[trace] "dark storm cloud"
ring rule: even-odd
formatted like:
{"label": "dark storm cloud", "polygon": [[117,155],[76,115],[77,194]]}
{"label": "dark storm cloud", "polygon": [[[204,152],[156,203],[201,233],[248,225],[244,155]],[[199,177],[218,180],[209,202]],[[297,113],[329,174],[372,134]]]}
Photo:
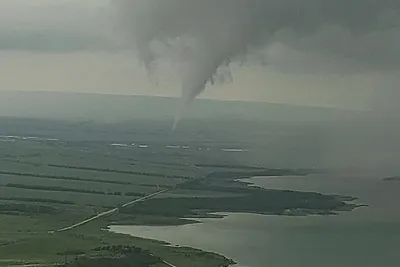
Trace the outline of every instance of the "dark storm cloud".
{"label": "dark storm cloud", "polygon": [[203,91],[208,82],[213,82],[213,78],[221,67],[229,65],[233,61],[242,62],[248,60],[257,51],[257,60],[262,55],[262,64],[281,66],[282,70],[296,66],[302,69],[317,69],[325,65],[336,66],[332,69],[346,69],[350,71],[370,70],[375,71],[398,70],[400,66],[400,1],[390,0],[236,0],[115,0],[122,12],[126,29],[131,33],[142,60],[150,71],[155,68],[157,60],[167,54],[173,57],[175,62],[179,62],[184,98],[190,100]]}
{"label": "dark storm cloud", "polygon": [[[400,1],[396,0],[200,0],[110,0],[111,6],[108,0],[86,1],[69,0],[57,2],[45,0],[31,8],[27,8],[27,1],[8,1],[6,8],[0,0],[0,50],[10,49],[59,52],[102,49],[115,50],[137,48],[140,56],[150,71],[157,67],[159,59],[172,59],[182,80],[183,95],[186,100],[192,99],[204,89],[207,83],[217,81],[230,80],[229,66],[233,63],[260,63],[283,72],[296,73],[339,72],[343,73],[372,71],[376,73],[400,70]],[[121,32],[125,36],[130,36],[134,40],[122,40],[115,37]],[[117,20],[122,24],[114,25],[113,8],[117,7]]]}

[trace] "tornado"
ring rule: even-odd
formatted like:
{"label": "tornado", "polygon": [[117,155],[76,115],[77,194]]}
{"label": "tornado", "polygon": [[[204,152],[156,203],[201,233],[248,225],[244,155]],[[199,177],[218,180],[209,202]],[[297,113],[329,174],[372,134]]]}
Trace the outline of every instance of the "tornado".
{"label": "tornado", "polygon": [[[400,46],[400,32],[392,25],[399,25],[400,1],[352,0],[192,0],[113,0],[119,11],[120,23],[137,53],[140,60],[150,75],[159,66],[158,61],[167,59],[175,65],[181,81],[182,103],[178,109],[173,128],[175,128],[183,112],[192,101],[216,80],[230,80],[231,75],[229,68],[232,62],[248,62],[256,52],[259,57],[267,57],[258,60],[264,64],[269,65],[268,54],[260,53],[273,44],[281,45],[282,48],[302,52],[329,59],[333,55],[339,59],[343,58],[352,67],[354,62],[369,68],[381,69],[386,68],[399,68],[400,60],[398,50]],[[378,55],[376,39],[382,36],[381,48]],[[286,57],[283,62],[290,64],[292,59]],[[364,69],[357,65],[356,69]],[[220,72],[221,67],[225,70]]]}

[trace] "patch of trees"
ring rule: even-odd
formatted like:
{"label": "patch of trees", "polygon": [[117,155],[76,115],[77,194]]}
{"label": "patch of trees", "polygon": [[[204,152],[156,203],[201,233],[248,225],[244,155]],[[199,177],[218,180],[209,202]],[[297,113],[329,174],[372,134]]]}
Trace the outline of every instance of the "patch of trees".
{"label": "patch of trees", "polygon": [[[38,190],[50,191],[63,192],[72,192],[79,193],[92,194],[105,195],[122,196],[122,192],[108,192],[93,190],[85,189],[69,188],[54,186],[49,186],[31,185],[21,184],[9,183],[4,186],[6,187],[23,189]],[[138,196],[142,197],[146,195],[143,193],[140,193],[128,192],[124,194],[127,196]],[[48,200],[49,203],[68,204],[73,204],[73,202],[62,201]],[[43,201],[39,201],[37,202],[42,202],[47,200],[41,200]],[[36,199],[31,199],[32,201]],[[42,199],[37,199],[40,200]]]}
{"label": "patch of trees", "polygon": [[288,210],[295,210],[293,209],[303,210],[308,214],[330,214],[349,206],[349,205],[334,196],[323,195],[316,193],[274,190],[266,190],[262,191],[249,191],[247,195],[232,197],[215,198],[211,197],[184,197],[180,198],[150,199],[148,201],[139,203],[135,205],[121,209],[119,213],[132,214],[159,215],[159,216],[183,218],[184,217],[196,217],[201,216],[207,213],[218,212],[247,212],[265,214],[283,214]]}
{"label": "patch of trees", "polygon": [[23,189],[40,190],[49,191],[68,192],[84,193],[93,194],[99,194],[103,195],[107,193],[100,191],[84,189],[67,188],[54,186],[47,186],[33,185],[19,184],[9,183],[5,185],[5,187],[18,188]]}
{"label": "patch of trees", "polygon": [[225,168],[236,169],[253,170],[265,170],[265,168],[253,166],[241,165],[222,164],[221,164],[196,164],[197,167],[214,168]]}
{"label": "patch of trees", "polygon": [[179,175],[167,175],[158,173],[144,172],[133,171],[125,170],[121,170],[106,168],[97,168],[93,167],[77,166],[68,165],[52,164],[48,164],[48,166],[53,167],[61,168],[74,169],[84,170],[100,172],[118,173],[121,174],[137,175],[146,176],[156,177],[171,178],[175,178],[179,179],[188,180],[193,179],[192,177]]}
{"label": "patch of trees", "polygon": [[10,197],[6,198],[4,197],[0,197],[0,200],[11,201],[31,202],[41,203],[60,204],[73,205],[75,204],[73,201],[48,199],[38,198],[33,198],[15,197]]}
{"label": "patch of trees", "polygon": [[163,261],[159,257],[155,256],[147,250],[132,246],[115,245],[111,246],[98,247],[94,249],[95,255],[90,255],[86,257],[76,258],[77,259],[73,262],[65,264],[64,267],[108,267],[112,266],[125,267],[148,267],[153,266]]}
{"label": "patch of trees", "polygon": [[71,250],[67,250],[63,252],[59,253],[57,253],[57,255],[68,256],[76,256],[85,255],[85,251],[77,249],[73,249]]}
{"label": "patch of trees", "polygon": [[175,187],[182,189],[196,190],[203,191],[207,191],[224,192],[242,194],[247,194],[254,191],[264,190],[259,188],[253,187],[248,187],[245,182],[231,181],[227,181],[221,182],[217,180],[213,180],[210,178],[205,178],[201,179],[194,180],[179,184]]}
{"label": "patch of trees", "polygon": [[53,214],[57,212],[57,210],[55,207],[42,205],[33,205],[18,203],[4,203],[0,204],[0,213],[5,214],[25,214],[29,215],[34,214]]}
{"label": "patch of trees", "polygon": [[103,246],[95,248],[94,251],[105,251],[126,255],[133,253],[134,253],[138,254],[146,251],[142,249],[142,248],[134,246],[122,245],[111,245],[107,246]]}
{"label": "patch of trees", "polygon": [[128,185],[132,184],[130,182],[118,181],[111,180],[97,179],[84,178],[67,176],[50,175],[40,174],[28,173],[16,172],[0,171],[0,174],[7,175],[11,175],[27,177],[40,178],[58,180],[71,180],[76,181],[93,182],[98,183],[115,184]]}
{"label": "patch of trees", "polygon": [[250,177],[259,176],[276,176],[297,175],[306,175],[310,173],[309,171],[305,170],[280,169],[265,169],[261,171],[219,171],[213,172],[207,175],[208,178],[232,179],[248,178]]}
{"label": "patch of trees", "polygon": [[138,197],[145,197],[146,195],[145,193],[133,192],[127,192],[126,191],[125,196],[133,197],[131,196]]}
{"label": "patch of trees", "polygon": [[176,187],[176,185],[167,185],[163,184],[159,185],[157,184],[137,184],[140,186],[150,187],[154,188],[158,188],[171,189]]}

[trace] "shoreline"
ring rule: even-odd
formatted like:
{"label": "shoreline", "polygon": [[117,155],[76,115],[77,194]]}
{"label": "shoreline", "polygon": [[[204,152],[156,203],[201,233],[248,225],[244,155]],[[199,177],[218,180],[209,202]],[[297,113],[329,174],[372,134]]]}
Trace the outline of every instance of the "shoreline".
{"label": "shoreline", "polygon": [[[226,267],[235,266],[239,264],[237,261],[224,255],[220,253],[201,248],[194,246],[189,246],[177,244],[172,244],[174,243],[163,240],[152,238],[146,238],[126,233],[115,231],[111,227],[131,227],[134,225],[111,225],[101,230],[111,233],[111,234],[127,236],[134,238],[145,240],[151,242],[155,242],[165,248],[172,249],[178,249],[185,250],[192,253],[199,254],[207,255],[206,257],[213,256],[211,257],[216,258],[220,262],[218,266],[222,267]],[[156,226],[147,226],[150,227],[158,227]],[[184,225],[174,226],[177,227]],[[170,225],[166,227],[171,227]],[[201,223],[203,222],[198,222]],[[143,226],[145,225],[140,225]]]}
{"label": "shoreline", "polygon": [[[109,224],[125,225],[172,226],[195,224],[201,222],[197,219],[224,218],[223,213],[244,213],[264,215],[286,215],[290,216],[325,215],[336,215],[340,212],[353,210],[363,205],[353,204],[357,197],[320,193],[311,191],[305,192],[296,190],[270,189],[255,185],[247,180],[255,177],[253,173],[240,173],[239,177],[230,172],[217,173],[213,172],[205,178],[184,183],[176,188],[195,192],[210,191],[216,193],[229,193],[233,196],[219,198],[211,196],[205,197],[190,197],[158,198],[152,199],[142,205],[129,207],[121,209],[119,219],[110,221]],[[267,174],[263,176],[259,176],[267,179],[272,176],[287,176],[283,174]],[[223,178],[215,177],[216,174],[222,175]]]}
{"label": "shoreline", "polygon": [[[182,227],[187,225],[202,224],[208,219],[223,219],[232,214],[241,214],[267,216],[270,215],[291,217],[295,216],[306,217],[312,215],[324,216],[339,215],[340,212],[348,212],[365,205],[358,205],[349,203],[358,199],[355,197],[336,195],[331,195],[338,201],[346,202],[346,206],[343,207],[343,210],[337,209],[335,213],[320,213],[314,214],[310,213],[306,210],[299,210],[289,211],[284,214],[278,214],[273,212],[269,213],[263,212],[254,212],[250,211],[236,212],[223,211],[217,212],[208,212],[206,211],[197,217],[185,217],[179,218],[180,223],[172,225],[170,224],[133,224],[109,224],[105,230],[111,233],[126,235],[136,238],[142,238],[146,240],[153,241],[161,243],[164,247],[188,249],[195,251],[200,251],[209,255],[216,255],[221,258],[229,264],[220,266],[235,266],[240,263],[233,258],[229,258],[222,253],[216,252],[208,249],[190,245],[180,245],[178,241],[177,243],[155,238],[151,238],[143,237],[114,229],[112,228],[119,227]],[[255,184],[251,179],[263,178],[267,179],[270,177],[256,177],[250,176],[232,180],[235,182],[248,188],[257,187],[263,190],[269,190],[269,189]]]}
{"label": "shoreline", "polygon": [[[145,201],[135,200],[129,203],[138,203],[138,205],[125,205],[111,210],[118,211],[115,216],[106,216],[101,220],[90,220],[91,224],[86,224],[88,211],[77,211],[66,219],[64,215],[60,214],[60,219],[73,227],[60,228],[59,223],[50,223],[44,220],[44,229],[53,224],[52,229],[68,229],[71,233],[65,233],[61,231],[57,234],[49,233],[45,236],[40,236],[36,238],[47,238],[49,243],[58,242],[58,238],[67,238],[68,243],[80,249],[87,261],[96,261],[118,260],[117,254],[109,252],[106,256],[102,255],[102,251],[111,247],[132,249],[141,248],[140,254],[126,254],[127,258],[131,256],[138,260],[148,258],[154,260],[159,259],[178,267],[187,266],[189,262],[193,267],[216,266],[234,266],[238,260],[228,258],[223,255],[236,255],[210,246],[199,246],[188,244],[184,246],[179,243],[165,241],[155,238],[148,238],[137,235],[122,232],[110,231],[112,226],[128,225],[132,227],[139,226],[180,226],[202,224],[207,219],[221,220],[231,213],[262,215],[291,216],[295,214],[299,216],[312,215],[331,215],[344,208],[351,210],[356,206],[347,204],[336,196],[329,196],[314,192],[303,192],[255,188],[242,181],[236,181],[240,178],[248,179],[256,175],[275,176],[297,175],[297,171],[267,169],[261,172],[237,171],[222,171],[212,172],[201,178],[179,184],[173,188],[177,196],[156,197],[151,199],[147,196]],[[68,244],[63,252],[56,247],[52,247],[42,253],[41,257],[49,262],[61,260],[62,253],[71,253]],[[179,194],[181,190],[185,192],[184,196]],[[124,256],[120,261],[129,260]],[[297,210],[291,211],[287,212],[288,208]],[[76,224],[74,221],[86,222]],[[104,243],[104,247],[97,246]],[[70,266],[75,267],[73,262]]]}

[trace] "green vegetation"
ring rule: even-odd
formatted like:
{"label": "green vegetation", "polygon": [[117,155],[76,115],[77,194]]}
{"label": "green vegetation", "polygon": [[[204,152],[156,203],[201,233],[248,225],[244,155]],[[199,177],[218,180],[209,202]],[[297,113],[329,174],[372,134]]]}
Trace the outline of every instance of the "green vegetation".
{"label": "green vegetation", "polygon": [[[61,263],[67,266],[125,266],[148,266],[156,262],[156,267],[168,267],[160,259],[184,266],[202,267],[227,266],[231,261],[221,256],[187,248],[171,248],[162,243],[109,233],[101,230],[113,221],[141,224],[150,223],[154,225],[177,225],[194,221],[162,216],[161,214],[137,215],[115,214],[68,232],[49,234],[49,232],[78,222],[104,211],[121,205],[138,197],[142,197],[164,188],[174,189],[177,183],[182,183],[202,175],[200,170],[182,164],[182,168],[177,171],[174,162],[162,164],[152,158],[147,161],[133,158],[129,155],[109,157],[109,147],[103,149],[104,143],[88,144],[61,143],[57,145],[25,140],[23,145],[18,142],[8,143],[0,143],[0,175],[2,179],[0,183],[1,196],[0,213],[0,226],[3,230],[0,239],[0,259],[10,259],[6,261],[0,261],[0,265],[27,264],[44,264]],[[133,246],[142,250],[135,250],[131,253],[123,254],[112,249],[108,252],[98,247],[120,248],[119,247]],[[97,154],[86,154],[82,148],[88,146]],[[119,160],[123,157],[133,160]],[[116,166],[109,168],[110,163]],[[169,160],[176,160],[173,156]]]}
{"label": "green vegetation", "polygon": [[41,203],[58,204],[73,205],[76,204],[72,201],[65,201],[52,199],[34,198],[16,197],[11,197],[7,198],[3,197],[0,197],[0,200],[7,201],[11,201],[30,202]]}
{"label": "green vegetation", "polygon": [[[211,132],[201,129],[195,124],[190,124],[185,132],[176,132],[176,141],[164,131],[170,124],[154,128],[153,122],[133,122],[133,126],[110,125],[106,126],[90,122],[77,123],[22,120],[19,126],[16,120],[6,120],[2,123],[0,118],[0,130],[4,136],[0,138],[6,140],[13,138],[13,142],[0,142],[0,230],[0,260],[0,266],[17,264],[63,264],[69,267],[86,266],[90,267],[105,266],[144,266],[167,267],[166,261],[178,267],[217,267],[231,265],[232,261],[216,254],[190,248],[168,246],[164,243],[116,234],[101,230],[112,224],[161,225],[178,225],[196,223],[195,219],[199,217],[216,217],[211,212],[245,212],[286,215],[331,214],[344,210],[351,210],[356,206],[345,203],[353,199],[315,193],[269,190],[250,187],[236,179],[253,176],[305,175],[309,170],[265,169],[259,163],[239,164],[241,157],[240,153],[231,154],[221,151],[222,143],[227,146],[234,145],[246,146],[246,144],[227,140],[226,129]],[[75,224],[117,207],[121,209],[66,232],[55,231]],[[116,148],[109,145],[117,141],[125,143],[140,142],[149,144],[149,148]],[[153,198],[122,208],[124,204],[165,189],[169,191]],[[168,148],[169,144],[187,145],[187,149],[176,150]],[[40,138],[24,138],[27,136],[39,136]],[[242,128],[240,134],[246,134]]]}
{"label": "green vegetation", "polygon": [[[209,179],[198,180],[179,185],[179,187],[194,190],[211,190],[221,192],[225,192],[238,194],[238,197],[225,197],[221,198],[207,197],[192,197],[153,199],[138,204],[133,206],[121,209],[120,212],[126,214],[143,214],[147,215],[156,214],[166,217],[178,218],[199,217],[207,217],[209,213],[220,212],[247,212],[263,214],[271,214],[282,215],[290,213],[293,210],[302,211],[304,215],[313,214],[329,215],[346,209],[350,210],[356,207],[356,205],[346,203],[347,199],[343,199],[337,196],[332,196],[309,192],[284,191],[280,190],[266,190],[261,188],[247,187],[243,183],[229,179],[224,181],[207,178]],[[209,177],[215,177],[213,174]],[[239,175],[243,176],[244,172]]]}
{"label": "green vegetation", "polygon": [[[6,184],[5,187],[16,188],[24,189],[39,190],[51,191],[60,192],[67,192],[84,193],[86,194],[111,195],[119,196],[123,194],[120,192],[108,192],[89,190],[81,189],[77,189],[60,187],[38,186],[33,185],[15,184]],[[127,196],[145,196],[145,194],[143,193],[137,193],[129,192],[124,194]],[[61,201],[53,200],[55,201],[50,200],[50,202],[64,204],[69,202],[67,201]]]}
{"label": "green vegetation", "polygon": [[303,170],[281,169],[267,169],[263,168],[265,169],[254,171],[217,171],[209,173],[206,177],[208,178],[227,179],[234,179],[247,178],[255,176],[275,176],[294,175],[298,175],[298,176],[310,174],[311,172],[307,170]]}
{"label": "green vegetation", "polygon": [[[65,233],[48,234],[46,230],[57,228],[68,222],[62,221],[63,215],[59,214],[55,219],[51,220],[54,216],[39,215],[35,216],[20,216],[1,215],[0,226],[4,229],[8,229],[8,234],[0,235],[0,259],[14,259],[16,264],[34,264],[39,263],[46,264],[59,263],[68,266],[85,266],[89,267],[108,266],[133,266],[127,265],[127,258],[135,266],[153,266],[149,263],[159,263],[159,259],[175,264],[176,266],[211,267],[228,266],[232,261],[216,254],[194,249],[169,247],[165,243],[116,234],[100,230],[105,227],[107,222],[95,221],[93,223]],[[167,267],[167,264],[156,264],[160,267]],[[6,262],[5,266],[11,265],[15,262]],[[116,265],[99,265],[104,263],[112,263]],[[78,222],[79,216],[71,219]]]}
{"label": "green vegetation", "polygon": [[74,166],[66,165],[54,164],[50,164],[47,166],[61,168],[74,169],[101,172],[117,173],[122,174],[136,175],[149,176],[155,177],[174,178],[182,179],[186,180],[193,179],[193,178],[188,176],[174,175],[169,175],[157,173],[145,172],[139,172],[124,170],[110,169],[98,168],[94,167]]}
{"label": "green vegetation", "polygon": [[63,192],[72,192],[81,193],[94,194],[98,194],[103,195],[107,193],[100,191],[89,190],[81,189],[76,189],[60,187],[40,186],[36,185],[32,185],[16,184],[8,183],[10,184],[6,184],[5,187],[19,188],[23,189],[40,190],[52,191]]}
{"label": "green vegetation", "polygon": [[113,266],[136,267],[143,267],[152,266],[162,263],[162,259],[151,254],[148,250],[144,250],[139,247],[124,245],[113,245],[109,246],[98,247],[94,249],[94,250],[87,254],[83,251],[67,251],[62,255],[69,256],[75,256],[76,259],[73,262],[64,264],[65,267],[99,267],[103,266],[106,267]]}
{"label": "green vegetation", "polygon": [[139,197],[143,197],[147,194],[143,193],[131,192],[127,192],[126,191],[125,196],[132,196]]}
{"label": "green vegetation", "polygon": [[8,175],[21,176],[37,178],[49,179],[58,180],[64,180],[81,181],[99,183],[105,183],[116,184],[125,185],[129,185],[132,183],[121,181],[110,180],[98,179],[87,179],[76,177],[61,176],[40,174],[42,175],[40,175],[31,173],[11,172],[4,171],[0,171],[0,175]]}
{"label": "green vegetation", "polygon": [[0,214],[25,214],[29,215],[34,214],[42,214],[40,213],[48,214],[52,214],[56,213],[57,209],[55,207],[49,206],[40,205],[36,205],[17,203],[0,203]]}
{"label": "green vegetation", "polygon": [[219,168],[234,169],[251,170],[264,170],[266,169],[262,167],[248,166],[244,165],[240,165],[218,164],[196,164],[197,167],[204,168]]}

